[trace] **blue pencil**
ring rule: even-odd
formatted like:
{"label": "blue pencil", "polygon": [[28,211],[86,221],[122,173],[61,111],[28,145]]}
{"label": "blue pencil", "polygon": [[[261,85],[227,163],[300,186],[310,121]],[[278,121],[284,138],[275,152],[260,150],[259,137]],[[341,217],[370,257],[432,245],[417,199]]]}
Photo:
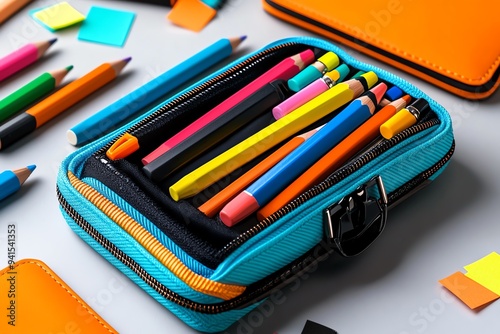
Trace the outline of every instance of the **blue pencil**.
{"label": "blue pencil", "polygon": [[35,165],[30,165],[30,166],[12,171],[11,170],[7,170],[1,173],[0,174],[0,201],[11,195],[19,190],[22,185],[31,174],[36,167]]}
{"label": "blue pencil", "polygon": [[220,217],[223,223],[228,226],[232,226],[250,215],[268,202],[307,169],[348,135],[367,120],[375,111],[376,107],[382,98],[387,89],[385,83],[381,83],[357,99],[356,99],[325,125],[315,134],[272,168],[244,191],[238,195],[221,210]]}
{"label": "blue pencil", "polygon": [[143,108],[176,89],[188,81],[217,63],[230,56],[233,51],[247,36],[221,39],[203,50],[174,67],[93,115],[87,119],[68,130],[67,134],[67,138],[71,145],[79,146],[95,139],[106,133],[125,120],[132,116],[136,117],[141,112]]}

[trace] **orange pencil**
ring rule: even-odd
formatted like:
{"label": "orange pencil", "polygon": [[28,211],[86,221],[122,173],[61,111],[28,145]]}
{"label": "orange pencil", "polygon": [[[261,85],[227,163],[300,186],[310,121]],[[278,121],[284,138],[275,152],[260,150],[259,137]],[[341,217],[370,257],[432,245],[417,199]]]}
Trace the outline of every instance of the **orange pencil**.
{"label": "orange pencil", "polygon": [[318,131],[319,127],[303,134],[297,136],[291,139],[277,150],[259,163],[224,189],[211,198],[198,208],[202,212],[209,217],[213,217],[216,214],[232,199],[242,191],[247,188],[250,184],[261,176],[311,136]]}
{"label": "orange pencil", "polygon": [[0,1],[0,24],[7,20],[9,18],[15,13],[25,6],[29,3],[33,1],[34,0],[4,0]]}
{"label": "orange pencil", "polygon": [[411,102],[411,96],[407,95],[392,102],[381,109],[320,159],[279,194],[264,206],[256,213],[259,220],[266,218],[297,197],[305,191],[325,178],[334,171],[340,167],[350,158],[368,144],[379,135],[379,127],[386,121]]}
{"label": "orange pencil", "polygon": [[12,119],[0,127],[0,150],[10,145],[21,138],[34,131],[34,130],[72,106],[117,77],[117,76],[131,59],[130,57],[116,62],[102,64],[87,74],[67,85],[18,116]]}

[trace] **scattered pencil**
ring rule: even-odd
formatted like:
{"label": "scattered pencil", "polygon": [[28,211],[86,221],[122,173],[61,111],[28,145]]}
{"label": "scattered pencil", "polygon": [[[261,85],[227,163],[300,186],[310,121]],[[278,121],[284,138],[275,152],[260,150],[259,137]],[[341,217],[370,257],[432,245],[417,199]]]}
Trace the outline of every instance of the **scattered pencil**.
{"label": "scattered pencil", "polygon": [[97,90],[117,77],[117,76],[131,59],[130,57],[116,62],[102,64],[82,77],[72,82],[40,102],[23,113],[16,116],[0,127],[0,150],[9,146],[67,109]]}
{"label": "scattered pencil", "polygon": [[46,72],[31,81],[0,101],[0,123],[8,118],[47,94],[54,89],[59,86],[64,78],[73,67],[72,65],[63,69],[55,70],[50,72]]}
{"label": "scattered pencil", "polygon": [[0,174],[0,201],[13,194],[17,192],[34,170],[37,167],[34,165],[30,165],[30,166],[12,171],[11,170],[7,170],[1,173]]}
{"label": "scattered pencil", "polygon": [[47,41],[30,43],[22,47],[15,51],[0,59],[0,82],[11,76],[19,71],[35,62],[43,56],[49,48],[53,44],[58,40],[55,38]]}

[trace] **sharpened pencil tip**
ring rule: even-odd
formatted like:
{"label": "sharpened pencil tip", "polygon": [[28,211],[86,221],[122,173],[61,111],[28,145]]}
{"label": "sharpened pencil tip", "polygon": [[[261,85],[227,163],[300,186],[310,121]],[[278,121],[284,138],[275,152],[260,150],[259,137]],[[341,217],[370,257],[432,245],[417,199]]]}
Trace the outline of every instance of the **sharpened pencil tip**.
{"label": "sharpened pencil tip", "polygon": [[240,37],[240,41],[242,42],[247,39],[247,35],[243,35]]}
{"label": "sharpened pencil tip", "polygon": [[133,58],[131,57],[126,57],[128,58],[124,58],[123,61],[127,63]]}
{"label": "sharpened pencil tip", "polygon": [[57,40],[57,38],[54,38],[50,40],[47,42],[51,45],[54,44]]}
{"label": "sharpened pencil tip", "polygon": [[70,65],[65,68],[68,72],[72,70],[74,66],[72,65]]}
{"label": "sharpened pencil tip", "polygon": [[36,166],[37,165],[30,165],[26,167],[32,172],[35,170]]}

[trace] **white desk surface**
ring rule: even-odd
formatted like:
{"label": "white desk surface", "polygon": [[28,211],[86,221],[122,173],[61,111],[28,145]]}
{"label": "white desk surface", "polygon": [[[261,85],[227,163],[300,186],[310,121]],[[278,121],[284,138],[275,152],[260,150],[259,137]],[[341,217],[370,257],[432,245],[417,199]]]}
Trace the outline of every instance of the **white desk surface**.
{"label": "white desk surface", "polygon": [[[378,333],[408,334],[479,333],[498,333],[500,326],[500,302],[493,303],[479,312],[473,312],[444,289],[437,281],[493,251],[500,251],[500,226],[498,216],[500,197],[499,156],[500,93],[483,102],[466,101],[418,79],[349,49],[359,59],[392,71],[418,86],[445,107],[452,115],[456,140],[456,152],[448,168],[434,183],[390,212],[387,229],[369,250],[357,258],[345,260],[336,258],[290,290],[257,327],[244,329],[235,324],[226,333],[262,333],[299,334],[308,319],[327,325],[342,334]],[[57,37],[58,41],[41,61],[1,84],[0,95],[4,96],[40,73],[72,64],[76,66],[65,80],[75,79],[104,62],[131,56],[132,60],[119,78],[41,128],[14,146],[0,153],[0,170],[14,169],[31,164],[39,166],[18,193],[0,204],[0,268],[7,266],[7,224],[17,224],[17,259],[36,258],[44,261],[106,320],[121,333],[190,333],[194,332],[123,275],[81,240],[68,226],[59,211],[55,188],[58,166],[64,157],[76,149],[66,142],[65,134],[67,129],[220,38],[242,35],[249,35],[236,54],[241,55],[284,37],[314,34],[283,22],[265,13],[257,0],[230,0],[212,22],[199,34],[171,25],[165,18],[169,8],[131,2],[111,1],[67,0],[84,14],[92,4],[133,11],[138,14],[125,46],[121,48],[78,41],[76,29],[69,29],[53,34],[36,24],[28,15],[28,10],[56,3],[48,0],[34,2],[0,27],[0,54],[4,55],[25,43]]]}

